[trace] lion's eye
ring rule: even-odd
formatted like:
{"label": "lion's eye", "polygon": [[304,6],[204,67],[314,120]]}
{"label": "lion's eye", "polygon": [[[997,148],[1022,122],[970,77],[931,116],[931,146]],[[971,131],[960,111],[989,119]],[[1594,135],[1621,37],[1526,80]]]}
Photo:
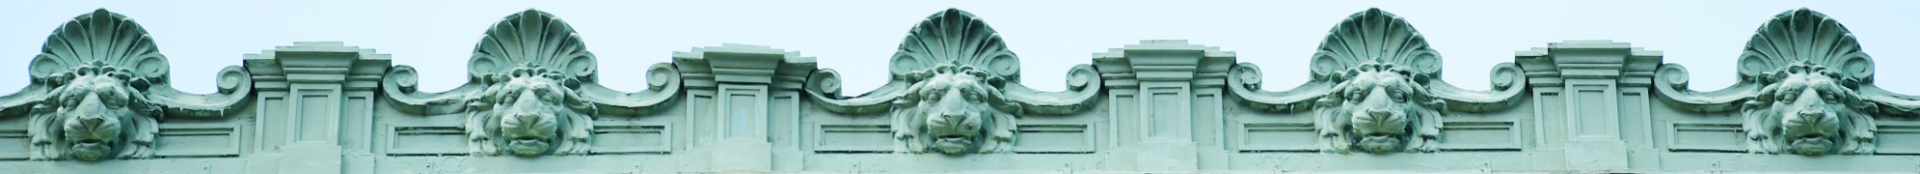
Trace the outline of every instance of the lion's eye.
{"label": "lion's eye", "polygon": [[96,93],[98,96],[101,103],[110,108],[117,108],[124,107],[124,101],[122,97],[114,94],[118,94],[117,93],[105,91],[101,91]]}
{"label": "lion's eye", "polygon": [[1396,102],[1403,102],[1407,101],[1406,95],[1402,91],[1396,90],[1387,90],[1388,91],[1387,93],[1389,98]]}

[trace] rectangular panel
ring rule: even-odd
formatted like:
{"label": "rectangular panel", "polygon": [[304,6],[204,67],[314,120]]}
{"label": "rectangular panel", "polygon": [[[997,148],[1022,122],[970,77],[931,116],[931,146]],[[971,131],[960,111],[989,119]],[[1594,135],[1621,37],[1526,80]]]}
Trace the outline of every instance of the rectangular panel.
{"label": "rectangular panel", "polygon": [[1179,122],[1173,121],[1180,118],[1178,116],[1187,114],[1180,113],[1179,102],[1178,93],[1168,92],[1153,92],[1150,97],[1152,103],[1148,106],[1151,111],[1151,115],[1149,115],[1148,123],[1150,128],[1149,137],[1169,137],[1173,135],[1176,130]]}
{"label": "rectangular panel", "polygon": [[1507,121],[1463,121],[1461,122],[1444,122],[1441,131],[1441,150],[1454,151],[1519,151],[1523,147],[1520,132],[1515,130],[1515,122]]}
{"label": "rectangular panel", "polygon": [[26,129],[0,129],[0,160],[19,160],[28,158],[29,146],[30,144]]}
{"label": "rectangular panel", "polygon": [[1190,129],[1194,136],[1192,141],[1203,146],[1216,146],[1221,144],[1221,135],[1218,133],[1223,130],[1220,119],[1222,118],[1219,113],[1220,109],[1218,105],[1220,99],[1217,94],[1206,93],[1196,95],[1191,108],[1192,113]]}
{"label": "rectangular panel", "polygon": [[1139,141],[1143,133],[1140,122],[1139,113],[1140,110],[1132,107],[1139,107],[1138,98],[1134,95],[1114,95],[1113,103],[1112,110],[1111,126],[1108,126],[1112,134],[1113,139],[1112,146],[1124,146],[1131,145]]}
{"label": "rectangular panel", "polygon": [[799,129],[795,128],[800,125],[798,113],[800,112],[796,106],[800,103],[794,96],[784,95],[775,97],[770,102],[768,108],[769,121],[767,125],[768,126],[768,141],[772,142],[776,147],[794,147],[798,145]]}
{"label": "rectangular panel", "polygon": [[343,104],[340,116],[340,126],[337,135],[344,135],[339,137],[340,145],[346,148],[364,152],[370,149],[370,144],[367,139],[371,138],[371,133],[367,133],[373,130],[371,123],[372,116],[367,114],[371,112],[367,106],[371,104],[370,98],[363,96],[347,97],[347,102]]}
{"label": "rectangular panel", "polygon": [[728,100],[726,109],[728,114],[726,116],[728,121],[726,126],[728,129],[727,133],[728,137],[750,137],[754,136],[756,110],[758,110],[757,101],[757,96],[749,94],[729,94],[727,100]]}
{"label": "rectangular panel", "polygon": [[1250,123],[1243,125],[1242,142],[1240,152],[1313,152],[1318,150],[1318,136],[1315,135],[1313,125],[1309,123]]}
{"label": "rectangular panel", "polygon": [[606,153],[666,153],[670,152],[672,141],[670,130],[667,125],[623,124],[596,124],[593,130],[592,152],[597,154]]}
{"label": "rectangular panel", "polygon": [[1920,125],[1880,125],[1874,140],[1877,141],[1876,154],[1920,155]]}
{"label": "rectangular panel", "polygon": [[206,156],[238,156],[240,147],[238,135],[235,127],[223,125],[162,125],[155,138],[154,155],[161,157]]}
{"label": "rectangular panel", "polygon": [[691,144],[695,146],[699,146],[711,144],[717,136],[717,130],[710,125],[718,125],[716,116],[719,112],[713,109],[716,101],[712,95],[693,94],[694,90],[689,90],[690,99],[686,104],[690,111],[687,114],[688,119],[694,125],[708,125],[710,126],[683,126],[683,130],[694,135],[688,137]]}
{"label": "rectangular panel", "polygon": [[465,149],[468,141],[462,129],[452,126],[396,126],[392,128],[393,135],[388,136],[387,155],[458,155],[465,154]]}
{"label": "rectangular panel", "polygon": [[331,123],[338,122],[332,118],[332,113],[331,109],[333,100],[327,95],[313,95],[309,93],[319,93],[308,90],[301,92],[310,94],[301,95],[298,101],[299,103],[297,121],[290,124],[296,125],[296,137],[295,142],[319,141],[326,141],[328,132],[332,124]]}
{"label": "rectangular panel", "polygon": [[1745,152],[1744,146],[1745,140],[1741,129],[1741,125],[1732,123],[1674,123],[1670,126],[1673,128],[1669,141],[1669,151],[1710,152]]}
{"label": "rectangular panel", "polygon": [[1014,149],[1016,153],[1094,153],[1094,135],[1087,131],[1089,126],[1081,124],[1049,124],[1047,125],[1019,125],[1017,129],[1015,145]]}
{"label": "rectangular panel", "polygon": [[814,143],[816,152],[827,153],[869,153],[890,152],[894,141],[889,125],[820,125]]}
{"label": "rectangular panel", "polygon": [[1608,87],[1601,85],[1574,85],[1570,100],[1574,102],[1573,109],[1574,113],[1570,120],[1574,120],[1570,124],[1574,127],[1572,140],[1600,140],[1604,141],[1619,140],[1617,131],[1618,121],[1617,115],[1613,114],[1617,112],[1613,106],[1618,103],[1609,102],[1617,96],[1611,95]]}
{"label": "rectangular panel", "polygon": [[[257,144],[256,149],[264,151],[277,151],[280,146],[289,143],[288,134],[287,124],[291,118],[291,112],[288,107],[289,103],[284,97],[263,97],[261,103],[264,107],[257,117],[256,125],[252,129],[257,130],[256,137]],[[261,95],[270,95],[270,93],[264,93]]]}

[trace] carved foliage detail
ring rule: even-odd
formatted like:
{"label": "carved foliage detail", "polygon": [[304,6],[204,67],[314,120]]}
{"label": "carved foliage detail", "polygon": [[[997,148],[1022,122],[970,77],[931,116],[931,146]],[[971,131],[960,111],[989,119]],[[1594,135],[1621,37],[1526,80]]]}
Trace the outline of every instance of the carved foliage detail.
{"label": "carved foliage detail", "polygon": [[116,158],[152,158],[160,120],[169,115],[204,117],[222,116],[246,99],[251,89],[250,77],[236,65],[222,70],[219,85],[220,93],[203,95],[179,93],[168,86],[167,74],[169,70],[165,56],[160,54],[146,31],[125,16],[101,9],[78,17],[57,29],[49,38],[41,54],[35,57],[29,68],[34,81],[24,90],[18,93],[0,97],[0,116],[27,115],[32,119],[29,124],[30,160],[74,159],[92,161]]}
{"label": "carved foliage detail", "polygon": [[1370,9],[1351,16],[1331,30],[1313,58],[1312,81],[1286,92],[1260,91],[1260,73],[1258,67],[1248,63],[1238,64],[1228,75],[1229,90],[1251,108],[1282,113],[1314,109],[1316,131],[1320,137],[1320,151],[1328,153],[1348,153],[1355,150],[1372,153],[1409,152],[1433,152],[1437,150],[1442,117],[1445,111],[1485,111],[1503,109],[1513,105],[1524,84],[1517,67],[1509,63],[1496,66],[1492,78],[1495,91],[1470,91],[1455,88],[1440,79],[1440,57],[1427,44],[1422,36],[1401,18],[1377,9]]}

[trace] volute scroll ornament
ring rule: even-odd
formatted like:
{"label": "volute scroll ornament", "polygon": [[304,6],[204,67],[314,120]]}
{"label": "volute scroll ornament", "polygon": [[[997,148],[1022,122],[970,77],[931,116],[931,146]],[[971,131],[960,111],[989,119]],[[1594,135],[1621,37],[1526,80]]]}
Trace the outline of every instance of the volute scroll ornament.
{"label": "volute scroll ornament", "polygon": [[1315,129],[1320,138],[1320,151],[1324,153],[1346,153],[1357,150],[1371,153],[1410,152],[1437,152],[1442,118],[1449,111],[1491,111],[1509,108],[1519,101],[1514,99],[1525,90],[1519,68],[1511,63],[1503,63],[1495,66],[1492,73],[1492,91],[1474,91],[1457,88],[1440,79],[1441,60],[1437,52],[1429,47],[1422,36],[1403,19],[1378,9],[1371,9],[1354,14],[1333,28],[1312,59],[1311,81],[1287,91],[1260,91],[1261,70],[1252,63],[1240,63],[1228,73],[1228,89],[1242,102],[1255,109],[1271,112],[1285,112],[1314,111]]}
{"label": "volute scroll ornament", "polygon": [[862,95],[842,96],[837,72],[829,69],[817,70],[810,76],[805,90],[816,105],[830,112],[859,114],[884,112],[893,119],[891,128],[896,139],[894,153],[924,153],[931,152],[953,155],[1010,152],[1014,137],[1015,120],[1030,115],[1078,113],[1090,107],[1097,100],[1101,81],[1091,65],[1079,65],[1070,70],[1068,79],[1069,91],[1045,92],[1029,89],[1019,83],[1019,65],[1017,56],[1008,50],[996,32],[972,14],[955,9],[948,9],[929,17],[910,31],[890,63],[891,80],[876,90]]}
{"label": "volute scroll ornament", "polygon": [[469,82],[450,91],[433,93],[417,91],[418,75],[414,68],[402,65],[392,68],[382,81],[382,90],[398,109],[422,115],[467,114],[463,127],[467,133],[469,154],[488,156],[504,154],[527,157],[546,155],[580,155],[589,154],[593,117],[605,114],[642,115],[664,106],[680,91],[680,77],[676,69],[668,63],[653,64],[647,75],[650,89],[635,93],[620,92],[597,84],[597,66],[594,55],[587,51],[577,33],[563,21],[544,11],[528,10],[507,17],[490,28],[477,46],[469,64]]}
{"label": "volute scroll ornament", "polygon": [[170,87],[168,61],[159,51],[149,34],[138,24],[123,15],[100,9],[88,14],[79,16],[54,31],[39,55],[34,58],[28,67],[32,80],[26,88],[17,93],[0,96],[0,116],[28,116],[29,160],[55,160],[74,159],[88,161],[119,159],[149,158],[154,156],[155,137],[159,131],[159,122],[170,116],[209,118],[223,117],[245,105],[252,91],[251,75],[239,66],[230,66],[220,70],[217,82],[218,92],[211,94],[189,94]]}
{"label": "volute scroll ornament", "polygon": [[1737,110],[1743,121],[1747,152],[1764,154],[1787,153],[1806,155],[1838,154],[1865,155],[1874,153],[1875,117],[1914,116],[1920,105],[1919,97],[1885,91],[1872,84],[1874,69],[1872,59],[1860,49],[1855,37],[1841,24],[1821,13],[1803,8],[1781,13],[1760,27],[1749,42],[1738,62],[1739,79],[1733,86],[1715,91],[1701,92],[1687,89],[1688,76],[1685,68],[1676,64],[1664,64],[1657,72],[1656,89],[1665,103],[1678,108],[1699,112],[1724,112]]}

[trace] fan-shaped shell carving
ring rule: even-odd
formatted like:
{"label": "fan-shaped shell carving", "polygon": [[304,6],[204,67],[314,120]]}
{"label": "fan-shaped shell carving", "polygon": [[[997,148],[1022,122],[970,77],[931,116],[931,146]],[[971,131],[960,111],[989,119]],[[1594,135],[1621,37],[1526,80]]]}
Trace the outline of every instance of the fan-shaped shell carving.
{"label": "fan-shaped shell carving", "polygon": [[1858,42],[1852,34],[1835,20],[1815,11],[1804,9],[1800,9],[1780,14],[1760,27],[1752,37],[1740,58],[1739,71],[1742,76],[1753,77],[1803,61],[1817,65],[1823,65],[1838,71],[1841,78],[1847,83],[1859,83],[1871,79],[1873,72],[1872,62],[1869,56],[1860,50]]}
{"label": "fan-shaped shell carving", "polygon": [[891,70],[895,76],[904,76],[911,72],[931,68],[941,64],[951,63],[981,68],[993,72],[994,76],[1005,79],[1017,79],[1019,64],[1017,56],[1007,49],[1001,38],[992,28],[970,13],[953,8],[930,16],[911,30],[899,48],[893,59]]}
{"label": "fan-shaped shell carving", "polygon": [[1378,9],[1370,9],[1353,15],[1333,28],[1323,42],[1313,58],[1314,74],[1321,76],[1332,75],[1337,72],[1371,62],[1399,65],[1411,71],[1416,79],[1425,79],[1439,76],[1441,62],[1439,55],[1429,47],[1422,35],[1403,19]]}
{"label": "fan-shaped shell carving", "polygon": [[547,13],[535,10],[528,10],[507,17],[493,26],[476,46],[474,55],[469,64],[470,75],[477,79],[485,79],[484,75],[493,74],[516,67],[541,67],[554,70],[569,77],[582,81],[592,81],[597,67],[594,56],[586,50],[584,44],[576,32],[562,20]]}
{"label": "fan-shaped shell carving", "polygon": [[97,62],[116,67],[128,68],[133,76],[155,80],[163,80],[169,72],[168,63],[165,56],[161,55],[148,34],[141,26],[122,15],[102,10],[78,17],[57,29],[48,39],[40,55],[33,60],[30,71],[36,79],[49,78],[53,75],[71,71],[69,68]]}

